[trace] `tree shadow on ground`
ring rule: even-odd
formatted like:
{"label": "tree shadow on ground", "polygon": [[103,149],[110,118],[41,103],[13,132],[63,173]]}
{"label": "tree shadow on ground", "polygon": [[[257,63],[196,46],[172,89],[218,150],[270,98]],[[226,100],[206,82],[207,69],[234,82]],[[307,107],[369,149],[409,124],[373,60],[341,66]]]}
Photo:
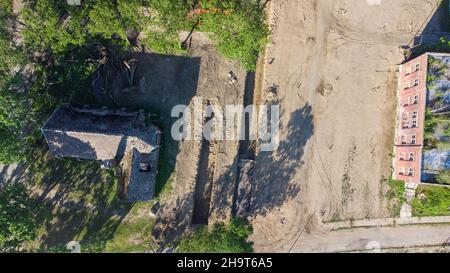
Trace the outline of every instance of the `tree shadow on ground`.
{"label": "tree shadow on ground", "polygon": [[184,211],[193,211],[193,204],[194,192],[189,192],[184,196],[176,199],[176,206],[170,206],[171,210],[160,208],[166,212],[160,215],[162,217],[159,217],[156,224],[152,230],[152,235],[160,246],[160,249],[157,251],[162,251],[174,238],[178,238],[184,231],[187,227],[191,225],[191,214],[184,213]]}
{"label": "tree shadow on ground", "polygon": [[119,179],[112,171],[102,170],[96,161],[80,161],[73,159],[57,159],[50,154],[44,142],[40,148],[33,152],[33,160],[29,168],[29,187],[39,204],[43,206],[44,210],[36,220],[38,225],[43,227],[43,231],[39,239],[39,244],[42,249],[61,246],[73,240],[77,240],[86,245],[95,245],[94,251],[102,251],[107,240],[111,239],[117,227],[132,208],[133,204],[119,201]]}
{"label": "tree shadow on ground", "polygon": [[[404,62],[406,62],[419,56],[427,52],[443,52],[448,53],[450,50],[450,45],[447,44],[450,40],[450,19],[449,4],[450,0],[444,0],[437,3],[437,7],[430,16],[429,20],[420,32],[416,33],[411,42],[410,46],[412,47]],[[443,38],[448,42],[446,43],[441,41],[441,38]]]}
{"label": "tree shadow on ground", "polygon": [[304,153],[304,148],[308,141],[312,136],[314,132],[312,108],[308,103],[306,105],[292,113],[288,123],[284,128],[281,126],[280,131],[285,133],[288,137],[283,141],[280,142],[277,150],[272,152],[262,152],[256,157],[255,177],[251,192],[251,201],[250,210],[252,215],[263,215],[275,208],[281,206],[288,200],[296,196],[300,191],[300,185],[298,181],[293,181],[294,176],[298,170],[304,163],[302,160]]}
{"label": "tree shadow on ground", "polygon": [[[249,210],[244,216],[264,215],[275,208],[280,207],[288,200],[296,196],[300,191],[299,181],[292,181],[297,171],[303,164],[302,159],[305,146],[312,136],[314,131],[312,109],[311,105],[306,105],[292,113],[286,126],[279,129],[288,135],[287,139],[281,142],[276,150],[272,152],[262,152],[256,156],[256,165],[258,169],[255,174],[249,194],[250,204]],[[214,197],[211,201],[209,213],[213,214],[215,219],[229,219],[233,213],[232,208],[236,192],[238,164],[240,158],[236,157],[230,166],[214,183]],[[177,200],[177,205],[173,212],[166,214],[167,218],[160,221],[153,231],[153,236],[161,241],[162,248],[173,239],[178,237],[191,223],[192,214],[179,213],[187,209],[192,212],[192,204],[187,201],[192,200],[194,192],[186,195],[182,200]]]}

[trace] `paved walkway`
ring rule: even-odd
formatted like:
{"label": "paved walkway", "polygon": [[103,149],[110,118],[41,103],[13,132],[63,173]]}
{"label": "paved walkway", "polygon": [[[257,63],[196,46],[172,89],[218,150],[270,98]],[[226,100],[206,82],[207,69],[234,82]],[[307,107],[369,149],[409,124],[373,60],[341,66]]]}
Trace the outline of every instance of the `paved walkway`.
{"label": "paved walkway", "polygon": [[441,246],[443,251],[450,251],[450,223],[446,224],[422,225],[412,225],[392,227],[360,228],[349,229],[334,231],[323,234],[308,234],[302,235],[294,246],[292,247],[291,252],[335,252],[368,251],[366,250],[376,251],[381,249],[404,248],[434,246]]}
{"label": "paved walkway", "polygon": [[412,217],[394,218],[372,219],[354,220],[350,220],[338,222],[324,223],[323,226],[325,230],[336,230],[356,228],[365,227],[391,227],[405,225],[431,224],[441,224],[443,223],[450,224],[450,216],[441,216],[437,217]]}

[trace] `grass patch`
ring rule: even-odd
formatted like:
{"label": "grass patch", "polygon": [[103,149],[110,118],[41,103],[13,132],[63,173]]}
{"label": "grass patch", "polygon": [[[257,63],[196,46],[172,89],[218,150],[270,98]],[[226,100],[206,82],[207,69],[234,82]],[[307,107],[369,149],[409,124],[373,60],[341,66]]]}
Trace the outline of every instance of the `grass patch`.
{"label": "grass patch", "polygon": [[154,220],[149,219],[148,214],[152,205],[151,203],[145,202],[140,202],[135,204],[124,220],[120,224],[117,228],[111,240],[107,241],[104,252],[140,252],[152,250],[151,231],[155,223]]}
{"label": "grass patch", "polygon": [[248,237],[253,231],[252,226],[241,219],[233,219],[229,224],[221,223],[214,224],[212,231],[208,231],[207,227],[203,226],[197,228],[192,234],[181,239],[178,246],[177,251],[181,253],[253,253],[253,243],[248,241]]}
{"label": "grass patch", "polygon": [[33,160],[28,169],[30,175],[25,179],[32,196],[45,207],[45,212],[35,220],[39,226],[37,239],[26,246],[27,251],[38,252],[63,252],[67,243],[74,240],[80,242],[83,252],[129,252],[151,250],[150,233],[153,223],[148,214],[152,203],[128,203],[120,200],[119,181],[117,170],[102,170],[97,162],[91,161],[79,161],[72,159],[57,159],[50,154],[45,143],[39,143],[32,155]]}
{"label": "grass patch", "polygon": [[450,216],[450,188],[446,187],[430,186],[420,185],[416,191],[416,196],[412,203],[412,215],[416,217],[435,216]]}
{"label": "grass patch", "polygon": [[387,181],[388,188],[386,194],[386,195],[388,202],[388,209],[391,217],[398,217],[400,214],[401,207],[404,202],[406,201],[405,194],[405,185],[403,181],[397,180],[396,180],[389,178]]}

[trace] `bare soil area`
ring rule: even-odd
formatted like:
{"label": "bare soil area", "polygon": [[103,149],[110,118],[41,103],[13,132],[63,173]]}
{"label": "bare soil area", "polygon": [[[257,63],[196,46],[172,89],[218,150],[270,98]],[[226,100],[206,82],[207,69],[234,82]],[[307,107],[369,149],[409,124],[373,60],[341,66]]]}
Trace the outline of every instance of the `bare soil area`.
{"label": "bare soil area", "polygon": [[[161,205],[153,235],[160,239],[173,239],[192,224],[209,224],[218,221],[230,219],[236,180],[239,146],[239,141],[205,141],[196,140],[174,141],[171,136],[171,126],[179,118],[171,118],[171,109],[177,105],[186,105],[194,112],[194,105],[200,96],[203,107],[207,104],[224,108],[225,105],[242,105],[244,101],[244,90],[246,85],[247,73],[238,62],[226,59],[216,50],[213,43],[203,33],[194,33],[188,41],[189,47],[186,56],[171,56],[148,53],[135,53],[133,57],[137,63],[136,78],[139,82],[139,87],[127,92],[116,90],[113,94],[115,100],[121,107],[146,108],[159,115],[163,120],[154,120],[162,127],[165,150],[161,151],[159,168],[161,173],[159,189]],[[235,76],[235,82],[231,84],[229,76],[230,71]],[[186,32],[179,37],[181,41],[186,40]]]}
{"label": "bare soil area", "polygon": [[252,203],[254,233],[250,239],[255,241],[255,251],[288,251],[302,233],[322,232],[320,222],[338,220],[388,217],[385,178],[389,177],[393,139],[398,66],[403,61],[403,52],[400,47],[409,43],[435,7],[438,1],[388,0],[377,1],[331,0],[273,0],[269,11],[272,36],[265,55],[263,90],[267,90],[275,84],[279,87],[277,93],[265,92],[262,101],[279,103],[281,111],[281,143],[277,150],[271,153],[261,152],[256,156],[254,199]]}

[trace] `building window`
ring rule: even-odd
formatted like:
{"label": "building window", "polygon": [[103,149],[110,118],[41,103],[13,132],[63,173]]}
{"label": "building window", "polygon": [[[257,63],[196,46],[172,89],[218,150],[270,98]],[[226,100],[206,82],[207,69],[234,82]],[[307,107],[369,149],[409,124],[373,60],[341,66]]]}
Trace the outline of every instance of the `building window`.
{"label": "building window", "polygon": [[409,158],[409,161],[414,161],[414,154],[415,153],[411,152],[409,154],[408,160]]}
{"label": "building window", "polygon": [[420,63],[417,63],[414,68],[415,73],[416,72],[420,70]]}
{"label": "building window", "polygon": [[412,121],[412,128],[417,128],[417,121],[418,120],[414,119]]}
{"label": "building window", "polygon": [[405,169],[403,167],[399,167],[398,172],[399,175],[404,175],[405,173]]}
{"label": "building window", "polygon": [[415,78],[414,81],[413,87],[414,85],[414,87],[419,86],[419,78]]}
{"label": "building window", "polygon": [[404,83],[404,90],[411,88],[410,87],[410,81],[406,81],[408,82]]}
{"label": "building window", "polygon": [[411,72],[411,68],[409,65],[405,70],[405,76],[409,75]]}
{"label": "building window", "polygon": [[405,153],[399,153],[399,159],[400,161],[404,161],[405,159]]}
{"label": "building window", "polygon": [[419,99],[419,95],[417,93],[415,96],[414,94],[413,103],[413,104],[417,104]]}
{"label": "building window", "polygon": [[414,176],[414,170],[411,166],[408,170],[408,176],[412,176],[410,177]]}
{"label": "building window", "polygon": [[407,99],[402,101],[403,102],[403,106],[405,107],[409,105],[410,101],[410,100],[409,96]]}
{"label": "building window", "polygon": [[414,111],[412,115],[412,119],[417,119],[418,115],[418,111]]}
{"label": "building window", "polygon": [[401,144],[407,144],[405,136],[402,135],[401,138]]}
{"label": "building window", "polygon": [[411,135],[411,144],[416,144],[416,135]]}

